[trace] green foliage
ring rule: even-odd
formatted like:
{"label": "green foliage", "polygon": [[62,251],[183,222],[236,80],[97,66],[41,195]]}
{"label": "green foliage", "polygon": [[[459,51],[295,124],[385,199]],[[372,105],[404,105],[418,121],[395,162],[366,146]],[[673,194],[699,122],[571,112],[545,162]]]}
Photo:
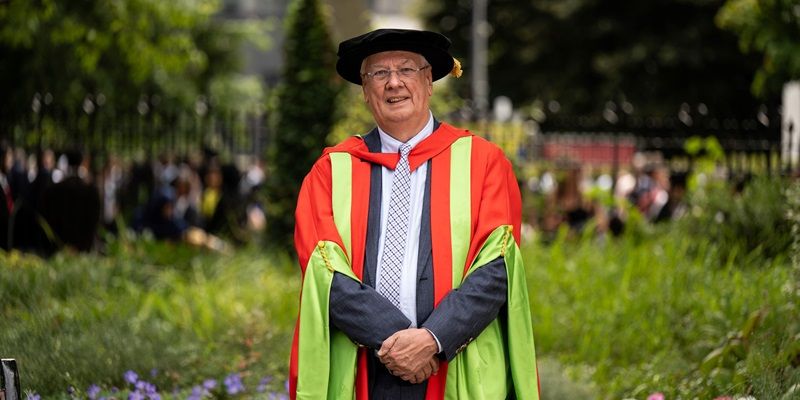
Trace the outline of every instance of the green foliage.
{"label": "green foliage", "polygon": [[[596,386],[590,379],[584,371],[578,371],[578,368],[563,364],[554,359],[549,358],[539,357],[537,360],[537,368],[540,380],[542,383],[540,396],[542,399],[555,400],[595,399],[599,397],[599,392]],[[578,373],[583,376],[574,377]]]}
{"label": "green foliage", "polygon": [[[798,340],[795,336],[800,318],[796,310],[796,295],[784,290],[794,280],[785,256],[770,260],[760,257],[743,258],[720,265],[721,244],[711,238],[689,235],[673,226],[646,233],[626,234],[618,239],[599,242],[590,236],[572,240],[564,233],[549,245],[530,243],[523,248],[529,280],[537,354],[558,358],[566,365],[587,365],[602,399],[645,398],[649,393],[664,392],[667,398],[714,398],[718,396],[759,393],[758,398],[778,398],[792,385],[800,382],[796,368],[786,363],[787,357],[779,353]],[[760,315],[758,323],[753,322],[753,315]],[[704,251],[689,251],[700,246]],[[724,355],[714,359],[715,352]]]}
{"label": "green foliage", "polygon": [[85,388],[94,383],[109,387],[126,387],[121,378],[127,369],[148,375],[154,367],[160,372],[153,380],[165,394],[175,388],[200,384],[206,378],[220,379],[229,373],[242,371],[251,389],[263,376],[273,376],[276,387],[282,387],[297,304],[298,276],[287,257],[268,257],[252,250],[244,250],[232,257],[198,252],[194,249],[154,242],[115,244],[108,257],[60,255],[49,261],[17,254],[0,254],[0,320],[4,321],[0,335],[0,355],[18,359],[25,389],[34,390],[47,398],[64,392],[67,387]]}
{"label": "green foliage", "polygon": [[354,135],[362,135],[366,134],[375,127],[375,123],[367,105],[365,104],[363,94],[360,86],[349,85],[341,91],[337,102],[338,106],[337,109],[340,115],[332,131],[328,138],[328,145],[334,145]]}
{"label": "green foliage", "polygon": [[792,247],[790,252],[793,264],[797,272],[797,281],[800,286],[800,181],[795,181],[787,187],[786,196],[788,202],[787,207],[787,217],[791,224]]}
{"label": "green foliage", "polygon": [[692,172],[688,179],[687,186],[690,192],[695,192],[701,189],[708,192],[717,191],[724,189],[724,179],[717,179],[718,168],[725,159],[724,151],[716,137],[704,137],[694,136],[687,139],[684,145],[684,149],[687,155],[692,158]]}
{"label": "green foliage", "polygon": [[[791,226],[787,216],[788,208],[785,187],[782,180],[759,177],[748,183],[741,192],[737,192],[736,188],[724,186],[718,188],[700,187],[689,195],[689,212],[680,222],[681,227],[690,237],[703,238],[716,244],[719,257],[723,262],[728,259],[767,257],[786,257],[792,243]],[[707,252],[708,250],[701,246],[702,241],[691,250],[695,252]]]}
{"label": "green foliage", "polygon": [[[220,8],[220,0],[157,1],[153,0],[100,0],[85,2],[67,2],[44,0],[35,2],[15,1],[0,5],[0,58],[14,61],[1,63],[0,71],[0,118],[6,125],[39,129],[39,135],[68,136],[71,142],[91,134],[100,121],[112,120],[116,122],[106,135],[117,135],[121,119],[147,115],[155,118],[189,113],[194,114],[196,102],[209,96],[212,85],[218,94],[220,85],[237,85],[228,77],[241,68],[239,48],[246,40],[263,49],[269,44],[264,33],[268,25],[261,22],[223,21],[212,17]],[[220,110],[243,108],[251,98],[229,96]],[[249,92],[260,92],[261,88],[250,83]],[[175,121],[167,119],[165,125],[175,126]]]}
{"label": "green foliage", "polygon": [[742,51],[763,53],[763,61],[752,82],[752,92],[761,96],[780,94],[784,83],[791,80],[800,79],[800,8],[795,0],[727,0],[716,16],[716,22],[722,28],[737,33]]}
{"label": "green foliage", "polygon": [[[608,101],[633,103],[635,115],[674,115],[682,103],[706,103],[712,115],[752,115],[756,101],[748,91],[749,79],[758,67],[757,57],[740,53],[734,36],[715,27],[714,17],[724,0],[659,0],[643,2],[607,2],[591,0],[538,0],[527,2],[497,0],[490,3],[487,16],[491,35],[488,42],[490,96],[508,95],[516,105],[525,106],[539,101],[546,105],[551,99],[560,102],[562,114],[572,115],[601,111]],[[439,0],[424,3],[422,13],[429,28],[442,32],[453,41],[453,54],[463,60],[466,79],[471,72],[471,3],[458,0]],[[460,95],[469,95],[469,79],[457,82]]]}
{"label": "green foliage", "polygon": [[319,0],[294,0],[290,5],[286,25],[285,55],[283,80],[274,97],[276,119],[273,130],[275,134],[269,151],[268,158],[271,168],[267,184],[269,200],[267,207],[269,244],[278,247],[290,247],[294,221],[293,217],[295,205],[303,178],[319,155],[335,123],[336,100],[342,84],[335,77],[335,54],[324,14]]}

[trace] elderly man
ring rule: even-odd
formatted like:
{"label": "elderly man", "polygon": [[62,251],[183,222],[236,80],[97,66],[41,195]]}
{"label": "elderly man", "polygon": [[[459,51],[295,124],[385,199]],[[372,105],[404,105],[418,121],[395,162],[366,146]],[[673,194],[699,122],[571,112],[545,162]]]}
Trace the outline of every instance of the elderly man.
{"label": "elderly man", "polygon": [[364,99],[378,126],[368,134],[349,139],[325,151],[305,178],[297,204],[295,242],[303,275],[300,311],[293,344],[290,371],[290,395],[298,399],[538,399],[538,383],[525,274],[518,248],[521,213],[520,193],[510,164],[500,149],[481,138],[436,120],[428,108],[434,82],[449,74],[460,75],[460,65],[449,53],[450,40],[440,34],[426,31],[382,29],[344,41],[339,45],[337,71],[345,80],[362,86]]}

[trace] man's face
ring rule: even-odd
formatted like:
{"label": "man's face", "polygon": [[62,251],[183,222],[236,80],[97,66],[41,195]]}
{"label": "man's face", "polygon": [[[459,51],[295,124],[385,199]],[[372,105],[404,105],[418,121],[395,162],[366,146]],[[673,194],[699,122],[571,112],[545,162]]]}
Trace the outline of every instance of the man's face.
{"label": "man's face", "polygon": [[[395,127],[399,124],[408,124],[409,128],[419,127],[428,120],[429,99],[432,94],[432,82],[431,69],[420,54],[404,51],[389,51],[375,54],[366,58],[362,65],[362,86],[364,97],[377,124],[382,127]],[[384,80],[363,76],[364,73],[372,73],[381,70],[387,70],[394,71]],[[403,68],[426,68],[406,76],[395,72]]]}

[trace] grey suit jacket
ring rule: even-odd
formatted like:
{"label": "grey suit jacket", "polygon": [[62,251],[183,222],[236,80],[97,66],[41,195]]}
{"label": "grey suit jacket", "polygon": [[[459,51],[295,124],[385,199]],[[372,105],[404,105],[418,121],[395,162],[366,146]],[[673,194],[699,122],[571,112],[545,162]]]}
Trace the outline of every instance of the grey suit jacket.
{"label": "grey suit jacket", "polygon": [[[429,329],[440,342],[442,349],[439,358],[451,360],[495,318],[506,301],[507,277],[503,260],[499,258],[476,270],[466,278],[460,287],[449,292],[434,310],[433,303],[434,286],[431,243],[430,210],[431,163],[429,161],[419,242],[417,293],[417,325]],[[339,273],[334,274],[330,297],[330,319],[333,326],[342,331],[354,342],[377,351],[384,340],[396,332],[409,327],[412,323],[404,314],[374,289],[377,266],[378,247],[380,232],[382,173],[380,165],[374,164],[371,168],[370,195],[364,268],[362,284]],[[370,399],[424,399],[427,382],[415,385],[404,381],[390,374],[377,358],[371,350],[368,362]],[[370,152],[380,152],[381,145],[379,136],[376,129],[364,137]]]}

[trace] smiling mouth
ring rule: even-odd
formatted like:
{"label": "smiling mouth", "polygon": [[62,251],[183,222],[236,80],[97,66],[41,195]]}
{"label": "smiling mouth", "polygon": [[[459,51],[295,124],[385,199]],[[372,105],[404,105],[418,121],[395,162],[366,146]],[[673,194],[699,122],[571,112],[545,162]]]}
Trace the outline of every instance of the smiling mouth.
{"label": "smiling mouth", "polygon": [[408,99],[408,97],[391,97],[386,100],[387,103],[392,104],[400,103],[401,102]]}

